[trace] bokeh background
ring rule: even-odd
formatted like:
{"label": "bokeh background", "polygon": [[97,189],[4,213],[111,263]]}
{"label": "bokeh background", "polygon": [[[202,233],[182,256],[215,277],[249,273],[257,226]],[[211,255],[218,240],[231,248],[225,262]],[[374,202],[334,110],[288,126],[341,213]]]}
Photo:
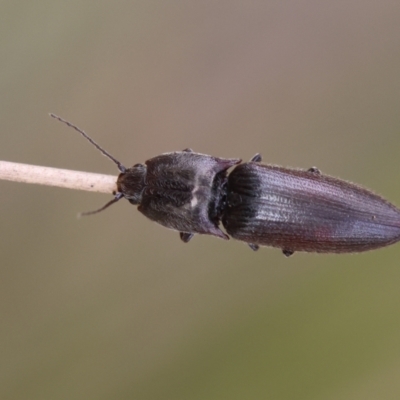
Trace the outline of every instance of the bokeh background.
{"label": "bokeh background", "polygon": [[[242,243],[201,236],[184,245],[176,234],[147,220],[124,200],[98,216],[77,220],[76,213],[101,207],[111,196],[1,181],[0,186],[0,399],[283,399],[400,399],[400,245],[358,255],[322,255],[296,254],[287,260],[276,248],[253,252]],[[0,158],[4,160],[117,175],[116,167],[74,132],[47,116],[53,111],[82,127],[124,164],[131,165],[161,153],[186,148],[216,156],[248,158],[261,151],[265,162],[302,168],[317,166],[325,173],[358,182],[400,205],[400,4],[398,0],[296,1],[111,1],[52,1],[32,2],[0,1]]]}

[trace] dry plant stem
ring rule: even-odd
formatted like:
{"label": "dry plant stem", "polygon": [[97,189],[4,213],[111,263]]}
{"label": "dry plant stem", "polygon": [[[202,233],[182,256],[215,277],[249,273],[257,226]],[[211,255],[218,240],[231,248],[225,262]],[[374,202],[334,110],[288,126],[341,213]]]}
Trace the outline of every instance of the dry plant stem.
{"label": "dry plant stem", "polygon": [[72,189],[106,193],[110,194],[117,191],[116,182],[117,178],[115,176],[92,173],[39,166],[9,162],[4,161],[0,161],[0,179],[11,181],[28,183],[54,186]]}

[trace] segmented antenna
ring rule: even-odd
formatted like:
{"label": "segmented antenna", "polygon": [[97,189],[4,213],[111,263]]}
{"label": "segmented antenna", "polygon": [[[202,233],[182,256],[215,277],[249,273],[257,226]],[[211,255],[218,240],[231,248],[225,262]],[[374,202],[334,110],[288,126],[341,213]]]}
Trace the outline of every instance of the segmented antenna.
{"label": "segmented antenna", "polygon": [[[54,118],[72,128],[78,132],[84,137],[93,145],[104,155],[110,159],[117,165],[119,170],[123,173],[126,171],[126,168],[115,158],[101,147],[92,139],[81,129],[68,121],[50,112],[50,116]],[[111,203],[105,206],[111,205],[114,202],[109,202]],[[85,215],[88,213],[85,213],[81,215]],[[103,209],[107,207],[102,208]]]}
{"label": "segmented antenna", "polygon": [[82,217],[91,215],[96,214],[104,210],[113,204],[117,202],[122,198],[123,198],[123,194],[121,193],[116,193],[115,198],[110,201],[100,208],[96,210],[87,212],[83,212],[78,214],[78,217]]}
{"label": "segmented antenna", "polygon": [[[102,148],[81,129],[68,121],[50,112],[51,117],[56,119],[77,131],[93,145],[104,155],[113,161],[118,167],[121,173],[126,173],[126,168],[120,162],[109,153]],[[77,216],[86,216],[98,213],[104,210],[124,197],[122,193],[118,192],[115,195],[114,199],[113,199],[97,210],[86,212],[81,213]]]}

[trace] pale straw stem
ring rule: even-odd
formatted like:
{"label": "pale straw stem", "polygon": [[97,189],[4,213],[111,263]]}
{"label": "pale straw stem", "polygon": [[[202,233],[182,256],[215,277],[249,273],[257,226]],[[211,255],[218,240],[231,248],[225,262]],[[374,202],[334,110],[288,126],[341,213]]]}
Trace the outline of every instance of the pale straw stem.
{"label": "pale straw stem", "polygon": [[88,191],[112,194],[117,191],[116,182],[116,176],[77,171],[70,170],[16,163],[4,161],[0,161],[0,179],[11,181],[45,185]]}

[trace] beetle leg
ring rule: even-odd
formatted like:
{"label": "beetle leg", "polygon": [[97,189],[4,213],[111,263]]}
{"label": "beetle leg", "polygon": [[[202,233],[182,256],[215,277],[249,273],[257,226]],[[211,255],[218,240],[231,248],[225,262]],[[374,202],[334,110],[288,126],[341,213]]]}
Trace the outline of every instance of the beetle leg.
{"label": "beetle leg", "polygon": [[257,153],[250,159],[250,162],[260,162],[262,161],[262,157],[261,154]]}
{"label": "beetle leg", "polygon": [[313,173],[317,175],[320,175],[321,173],[321,172],[318,168],[314,167],[309,168],[307,171]]}
{"label": "beetle leg", "polygon": [[185,243],[187,243],[193,238],[194,234],[192,233],[182,232],[178,233],[180,234],[180,239]]}
{"label": "beetle leg", "polygon": [[248,243],[248,245],[253,251],[257,251],[259,249],[259,245],[251,243]]}
{"label": "beetle leg", "polygon": [[293,253],[294,255],[294,251],[286,249],[282,249],[283,254],[287,257],[290,257]]}

